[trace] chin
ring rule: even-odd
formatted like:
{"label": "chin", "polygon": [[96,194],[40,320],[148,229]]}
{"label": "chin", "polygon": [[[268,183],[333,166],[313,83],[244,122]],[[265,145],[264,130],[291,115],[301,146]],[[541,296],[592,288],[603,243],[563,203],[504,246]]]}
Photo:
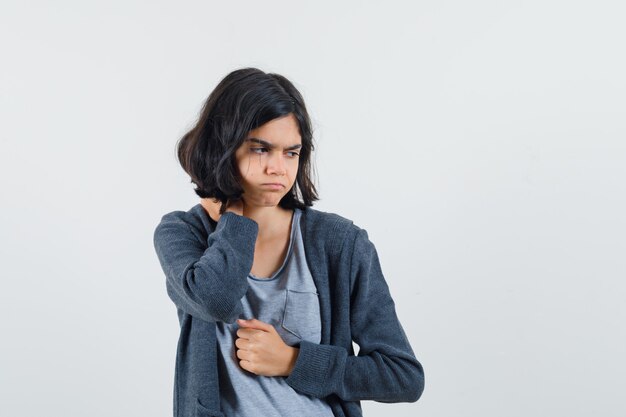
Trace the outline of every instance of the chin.
{"label": "chin", "polygon": [[284,196],[285,195],[277,195],[275,196],[270,198],[264,197],[259,198],[252,202],[246,202],[247,205],[254,205],[266,207],[274,207],[279,205],[279,203]]}

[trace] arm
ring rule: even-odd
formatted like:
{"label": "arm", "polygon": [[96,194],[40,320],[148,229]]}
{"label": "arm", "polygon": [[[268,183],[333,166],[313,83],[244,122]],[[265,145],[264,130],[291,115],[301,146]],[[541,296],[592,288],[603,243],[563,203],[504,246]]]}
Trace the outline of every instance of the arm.
{"label": "arm", "polygon": [[192,231],[191,226],[178,216],[172,213],[164,216],[154,232],[154,246],[166,278],[166,287],[169,296],[176,306],[189,314],[207,321],[223,321],[232,324],[241,313],[243,308],[241,300],[248,288],[247,275],[251,270],[254,254],[254,248],[258,231],[258,224],[251,219],[226,211],[220,218],[215,229],[209,236],[206,243],[200,241]]}
{"label": "arm", "polygon": [[342,263],[349,262],[350,279],[353,284],[350,315],[352,336],[360,348],[357,356],[348,355],[348,350],[341,346],[317,344],[304,340],[300,343],[298,356],[291,373],[286,380],[290,386],[300,392],[320,398],[334,394],[347,401],[370,400],[381,402],[416,402],[424,390],[424,375],[422,366],[417,360],[396,314],[394,302],[382,273],[377,253],[365,230],[358,229],[349,259],[342,259]]}

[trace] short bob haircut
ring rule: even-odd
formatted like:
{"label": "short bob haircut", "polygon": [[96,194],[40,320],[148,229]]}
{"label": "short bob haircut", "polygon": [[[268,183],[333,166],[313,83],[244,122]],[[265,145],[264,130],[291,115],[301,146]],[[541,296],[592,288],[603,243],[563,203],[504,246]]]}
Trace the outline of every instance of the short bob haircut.
{"label": "short bob haircut", "polygon": [[297,121],[302,144],[298,161],[298,171],[293,187],[279,202],[279,206],[288,209],[298,208],[303,209],[319,199],[310,175],[314,168],[311,163],[311,156],[314,149],[311,122],[301,94],[288,79],[278,74],[264,72],[256,68],[249,67],[235,70],[223,78],[211,93],[204,104],[198,120],[194,127],[177,142],[177,153],[180,164],[196,186],[194,190],[199,197],[216,199],[221,201],[220,215],[225,212],[228,200],[239,200],[244,192],[239,181],[240,175],[236,164],[235,153],[250,131],[270,121],[293,113]]}

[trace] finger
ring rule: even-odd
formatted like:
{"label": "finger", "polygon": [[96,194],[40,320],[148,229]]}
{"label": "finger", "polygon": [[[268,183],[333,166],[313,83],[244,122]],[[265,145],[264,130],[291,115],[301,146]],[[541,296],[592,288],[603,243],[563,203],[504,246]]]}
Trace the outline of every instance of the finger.
{"label": "finger", "polygon": [[240,360],[239,363],[240,365],[243,369],[255,374],[257,374],[256,373],[251,362],[246,360]]}
{"label": "finger", "polygon": [[242,359],[249,361],[251,359],[250,356],[250,352],[241,349],[237,349],[236,352],[236,354],[237,358]]}
{"label": "finger", "polygon": [[261,330],[250,328],[241,328],[236,331],[237,336],[247,339],[252,339],[255,335],[257,333],[262,332]]}
{"label": "finger", "polygon": [[248,350],[250,346],[250,341],[247,339],[241,338],[237,338],[235,341],[236,348],[237,347],[241,349]]}
{"label": "finger", "polygon": [[257,319],[252,319],[246,320],[238,319],[237,321],[240,326],[243,326],[247,328],[253,328],[266,331],[271,331],[274,329],[273,326],[267,323],[261,321]]}

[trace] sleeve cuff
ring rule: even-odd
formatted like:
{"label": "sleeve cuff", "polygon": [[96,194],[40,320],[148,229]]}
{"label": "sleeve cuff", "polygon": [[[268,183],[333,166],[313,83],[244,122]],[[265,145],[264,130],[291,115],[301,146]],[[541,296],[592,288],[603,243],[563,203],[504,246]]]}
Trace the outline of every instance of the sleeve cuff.
{"label": "sleeve cuff", "polygon": [[228,226],[229,229],[236,234],[243,234],[258,233],[258,226],[257,222],[245,216],[239,215],[229,211],[221,215],[217,224],[215,231],[218,231]]}
{"label": "sleeve cuff", "polygon": [[294,389],[302,393],[322,398],[334,392],[337,374],[330,375],[329,370],[336,369],[344,370],[346,360],[348,353],[345,349],[339,346],[319,344],[304,340],[301,340],[299,347],[299,353],[291,373],[285,380]]}

